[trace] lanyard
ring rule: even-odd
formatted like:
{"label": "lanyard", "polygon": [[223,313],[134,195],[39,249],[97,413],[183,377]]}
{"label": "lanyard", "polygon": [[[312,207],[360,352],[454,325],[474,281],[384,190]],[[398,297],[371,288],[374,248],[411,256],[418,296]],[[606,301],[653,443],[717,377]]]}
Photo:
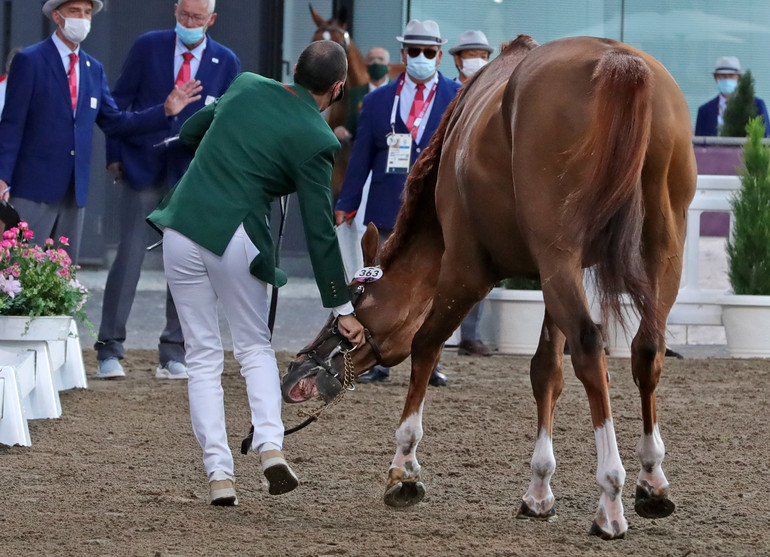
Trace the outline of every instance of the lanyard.
{"label": "lanyard", "polygon": [[[438,80],[435,80],[428,97],[424,102],[421,112],[416,118],[413,124],[412,130],[416,139],[417,132],[435,94],[437,88]],[[392,131],[395,135],[395,119],[401,92],[405,81],[405,77],[402,73],[397,89],[391,114],[391,120],[390,120]]]}

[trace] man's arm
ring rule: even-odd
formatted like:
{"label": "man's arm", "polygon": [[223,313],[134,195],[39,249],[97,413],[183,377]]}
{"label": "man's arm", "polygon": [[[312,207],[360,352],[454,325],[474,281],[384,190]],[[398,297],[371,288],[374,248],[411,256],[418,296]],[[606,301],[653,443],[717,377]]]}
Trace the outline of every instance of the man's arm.
{"label": "man's arm", "polygon": [[353,146],[339,198],[335,208],[339,219],[339,211],[348,214],[358,209],[361,202],[363,189],[368,176],[372,168],[375,151],[372,108],[368,98],[365,98],[361,112]]}
{"label": "man's arm", "polygon": [[[129,110],[133,107],[137,97],[141,80],[142,59],[138,42],[134,42],[125,60],[119,77],[112,92],[112,96],[118,109],[122,111]],[[106,142],[106,151],[107,167],[116,178],[121,179],[122,165],[120,151],[121,142],[107,135]]]}
{"label": "man's arm", "polygon": [[8,200],[8,191],[4,194],[11,181],[33,97],[33,92],[36,72],[33,61],[22,51],[14,59],[9,74],[6,93],[6,102],[2,120],[0,120],[0,195],[4,195],[4,199]]}
{"label": "man's arm", "polygon": [[179,136],[182,142],[196,149],[206,132],[209,128],[213,120],[215,114],[215,110],[218,103],[217,99],[194,114],[189,118],[185,122],[182,126]]}

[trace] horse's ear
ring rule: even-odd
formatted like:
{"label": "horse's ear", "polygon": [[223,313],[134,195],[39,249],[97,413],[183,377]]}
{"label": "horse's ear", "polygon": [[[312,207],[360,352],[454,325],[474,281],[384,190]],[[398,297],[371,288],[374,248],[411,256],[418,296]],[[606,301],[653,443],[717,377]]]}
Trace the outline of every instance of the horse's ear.
{"label": "horse's ear", "polygon": [[317,27],[320,27],[326,23],[326,22],[322,16],[313,8],[311,3],[308,4],[312,18],[315,23]]}
{"label": "horse's ear", "polygon": [[379,234],[376,225],[370,222],[367,226],[366,230],[361,241],[362,250],[363,252],[364,266],[374,266],[377,257],[379,246]]}
{"label": "horse's ear", "polygon": [[337,23],[342,29],[347,30],[348,9],[344,6],[340,6],[340,8],[338,9],[334,19],[335,19]]}

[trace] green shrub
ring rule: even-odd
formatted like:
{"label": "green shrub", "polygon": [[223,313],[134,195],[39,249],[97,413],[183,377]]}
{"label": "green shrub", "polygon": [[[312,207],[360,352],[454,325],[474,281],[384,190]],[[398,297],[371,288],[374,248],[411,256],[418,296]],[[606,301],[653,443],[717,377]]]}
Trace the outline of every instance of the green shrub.
{"label": "green shrub", "polygon": [[739,171],[741,187],[731,201],[734,218],[734,226],[732,236],[728,242],[727,249],[729,260],[729,279],[735,294],[744,295],[770,295],[770,148],[762,143],[764,135],[764,125],[761,118],[752,118],[746,127],[747,141],[743,148],[743,167]]}
{"label": "green shrub", "polygon": [[[747,124],[753,118],[757,116],[757,108],[754,100],[755,94],[754,80],[750,71],[746,71],[739,79],[735,94],[728,100],[723,117],[723,126],[719,135],[726,137],[744,137]],[[764,135],[764,127],[762,132]]]}

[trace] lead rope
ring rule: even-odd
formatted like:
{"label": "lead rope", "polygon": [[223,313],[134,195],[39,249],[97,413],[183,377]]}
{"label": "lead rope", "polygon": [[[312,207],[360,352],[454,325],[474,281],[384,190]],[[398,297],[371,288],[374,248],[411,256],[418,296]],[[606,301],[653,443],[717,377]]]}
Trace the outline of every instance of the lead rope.
{"label": "lead rope", "polygon": [[[349,350],[343,353],[344,368],[343,383],[343,388],[330,403],[324,405],[312,412],[307,412],[301,409],[297,410],[300,416],[306,416],[305,420],[296,426],[284,431],[284,436],[287,436],[300,430],[312,423],[316,421],[325,410],[337,404],[344,396],[345,392],[355,390],[355,370]],[[241,453],[246,455],[250,449],[253,441],[254,427],[252,424],[249,434],[241,441]]]}

